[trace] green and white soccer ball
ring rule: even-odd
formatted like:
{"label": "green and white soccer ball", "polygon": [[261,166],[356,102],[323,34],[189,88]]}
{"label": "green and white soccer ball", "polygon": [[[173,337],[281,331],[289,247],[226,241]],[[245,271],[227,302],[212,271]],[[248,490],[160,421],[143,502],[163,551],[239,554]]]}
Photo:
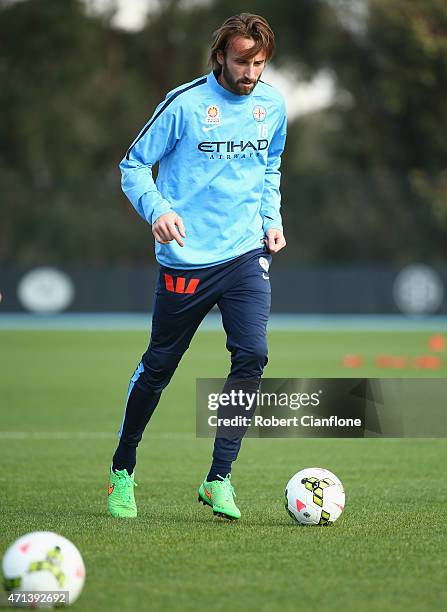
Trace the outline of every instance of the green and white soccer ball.
{"label": "green and white soccer ball", "polygon": [[[33,532],[22,536],[13,543],[5,552],[2,565],[5,588],[7,592],[6,599],[12,595],[28,592],[36,594],[36,599],[43,592],[54,592],[54,596],[43,597],[32,602],[32,595],[22,596],[17,595],[17,601],[21,607],[52,607],[52,605],[68,605],[74,603],[81,593],[85,579],[85,568],[81,554],[74,544],[64,537],[52,532]],[[34,605],[22,605],[31,603]]]}
{"label": "green and white soccer ball", "polygon": [[345,504],[345,493],[341,481],[331,472],[322,468],[307,468],[295,474],[288,482],[285,491],[285,507],[290,516],[297,522],[304,525],[325,525],[335,522],[342,514]]}

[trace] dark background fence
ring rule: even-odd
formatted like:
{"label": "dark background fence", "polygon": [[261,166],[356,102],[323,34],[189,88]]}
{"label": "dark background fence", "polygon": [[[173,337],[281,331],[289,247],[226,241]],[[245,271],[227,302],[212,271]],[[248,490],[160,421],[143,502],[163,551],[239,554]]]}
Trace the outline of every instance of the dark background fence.
{"label": "dark background fence", "polygon": [[[400,269],[387,266],[330,265],[320,266],[278,267],[274,264],[270,272],[272,287],[272,309],[273,313],[320,314],[410,314],[422,315],[447,313],[447,299],[445,295],[447,284],[447,268],[437,269],[428,266],[412,265]],[[40,313],[69,312],[150,312],[152,308],[152,298],[158,270],[151,266],[130,267],[71,266],[63,268],[20,268],[14,267],[0,268],[0,277],[4,293],[2,312],[36,312]]]}

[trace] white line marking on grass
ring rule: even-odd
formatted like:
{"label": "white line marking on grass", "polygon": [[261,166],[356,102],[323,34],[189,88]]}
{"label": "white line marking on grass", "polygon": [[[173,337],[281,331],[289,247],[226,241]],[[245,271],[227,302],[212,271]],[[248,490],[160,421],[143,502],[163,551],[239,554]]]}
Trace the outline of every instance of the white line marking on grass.
{"label": "white line marking on grass", "polygon": [[[36,432],[14,431],[0,431],[0,440],[23,440],[27,439],[40,440],[72,440],[87,439],[91,440],[112,439],[117,439],[119,435],[108,432]],[[193,433],[179,432],[173,432],[171,433],[162,433],[148,434],[151,439],[191,439],[195,437]]]}

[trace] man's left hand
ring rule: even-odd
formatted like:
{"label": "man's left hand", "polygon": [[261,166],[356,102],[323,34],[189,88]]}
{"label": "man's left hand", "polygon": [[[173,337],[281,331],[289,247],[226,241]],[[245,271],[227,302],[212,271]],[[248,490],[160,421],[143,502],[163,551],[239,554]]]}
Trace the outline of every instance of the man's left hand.
{"label": "man's left hand", "polygon": [[268,229],[265,235],[265,243],[268,250],[272,254],[276,253],[286,246],[286,241],[283,234],[282,230],[276,229]]}

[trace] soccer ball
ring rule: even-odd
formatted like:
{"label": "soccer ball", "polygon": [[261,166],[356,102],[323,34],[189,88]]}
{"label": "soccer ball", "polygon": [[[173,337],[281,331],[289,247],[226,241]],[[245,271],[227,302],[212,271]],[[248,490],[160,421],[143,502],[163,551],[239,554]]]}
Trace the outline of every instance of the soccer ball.
{"label": "soccer ball", "polygon": [[285,491],[285,507],[290,516],[299,523],[305,525],[326,525],[337,520],[342,513],[345,503],[345,493],[341,481],[331,472],[322,468],[307,468],[296,473],[288,482]]}
{"label": "soccer ball", "polygon": [[[3,572],[5,589],[10,593],[17,594],[26,591],[34,592],[39,591],[65,592],[69,596],[57,595],[62,599],[54,600],[53,603],[72,604],[78,597],[83,587],[85,579],[85,567],[80,553],[74,544],[64,537],[52,532],[33,532],[22,536],[18,539],[7,549],[3,558]],[[31,607],[50,607],[47,600],[41,602],[37,599]],[[17,599],[21,603],[33,603]]]}

